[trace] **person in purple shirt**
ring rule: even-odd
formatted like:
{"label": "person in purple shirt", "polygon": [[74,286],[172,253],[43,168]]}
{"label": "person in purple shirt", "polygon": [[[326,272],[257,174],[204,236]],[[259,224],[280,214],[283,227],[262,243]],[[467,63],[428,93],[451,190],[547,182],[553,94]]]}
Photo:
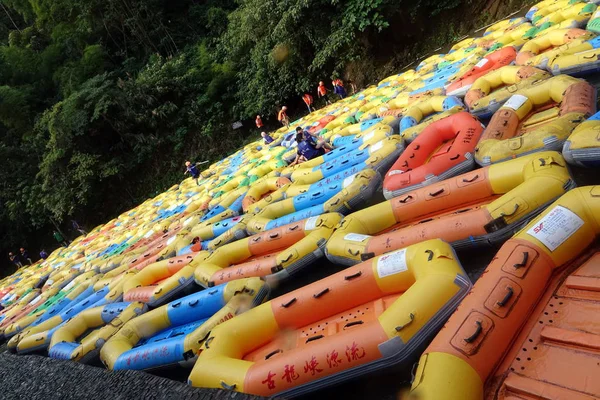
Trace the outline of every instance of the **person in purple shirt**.
{"label": "person in purple shirt", "polygon": [[270,135],[265,132],[261,132],[261,136],[264,140],[264,143],[267,144],[271,144],[274,140]]}
{"label": "person in purple shirt", "polygon": [[316,143],[313,137],[309,135],[309,138],[304,136],[303,132],[298,132],[296,135],[297,149],[297,153],[296,157],[293,162],[288,165],[293,166],[295,165],[325,154],[325,150],[320,145],[320,143]]}
{"label": "person in purple shirt", "polygon": [[191,163],[190,161],[186,161],[185,163],[186,167],[186,172],[185,170],[184,175],[188,173],[195,179],[197,184],[198,184],[198,180],[200,176],[200,173],[196,165]]}

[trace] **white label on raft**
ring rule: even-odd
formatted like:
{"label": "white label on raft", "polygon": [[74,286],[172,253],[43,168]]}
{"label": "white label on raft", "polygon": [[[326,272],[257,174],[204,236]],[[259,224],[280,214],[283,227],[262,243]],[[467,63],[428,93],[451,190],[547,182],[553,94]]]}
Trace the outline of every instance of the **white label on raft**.
{"label": "white label on raft", "polygon": [[316,217],[311,217],[306,220],[305,225],[305,231],[312,230],[316,228],[316,225],[319,218],[319,216],[314,216]]}
{"label": "white label on raft", "polygon": [[6,293],[0,300],[1,301],[5,301],[8,297],[12,296],[11,295],[10,291],[9,293]]}
{"label": "white label on raft", "polygon": [[534,226],[526,232],[538,240],[547,247],[550,251],[554,251],[580,228],[584,225],[584,221],[576,214],[570,210],[562,206],[556,206]]}
{"label": "white label on raft", "polygon": [[488,59],[484,58],[482,59],[474,66],[480,68],[484,66],[488,63]]}
{"label": "white label on raft", "polygon": [[149,230],[143,237],[145,238],[149,238],[154,232],[153,230]]}
{"label": "white label on raft", "polygon": [[504,104],[504,107],[510,108],[514,110],[516,110],[520,108],[528,99],[528,98],[522,95],[517,94],[510,97],[508,101]]}
{"label": "white label on raft", "polygon": [[380,278],[400,273],[408,270],[406,259],[406,249],[402,249],[384,255],[378,258],[377,263],[377,272]]}
{"label": "white label on raft", "polygon": [[371,146],[371,154],[379,150],[383,147],[384,141],[382,140]]}
{"label": "white label on raft", "polygon": [[45,284],[44,286],[51,286],[54,282],[54,280],[50,279],[48,279]]}
{"label": "white label on raft", "polygon": [[594,14],[592,18],[592,19],[599,18],[600,16],[600,10],[597,10]]}
{"label": "white label on raft", "polygon": [[40,295],[39,295],[29,302],[28,304],[36,304],[42,297],[41,293]]}
{"label": "white label on raft", "polygon": [[373,131],[372,131],[368,133],[363,136],[363,142],[365,142],[369,140],[374,137],[375,133],[374,129]]}
{"label": "white label on raft", "polygon": [[166,245],[170,245],[171,244],[176,240],[177,236],[173,236],[167,240]]}
{"label": "white label on raft", "polygon": [[183,226],[187,226],[188,225],[193,221],[194,217],[190,217],[188,218],[184,221]]}
{"label": "white label on raft", "polygon": [[268,154],[262,158],[266,161],[269,161],[272,157],[272,155],[271,154]]}
{"label": "white label on raft", "polygon": [[355,175],[352,175],[352,176],[345,178],[343,181],[342,187],[345,188],[352,184],[355,178]]}
{"label": "white label on raft", "polygon": [[344,236],[344,240],[346,240],[356,242],[362,242],[363,240],[371,238],[371,236],[367,235],[360,234],[354,233],[350,233]]}
{"label": "white label on raft", "polygon": [[72,281],[63,288],[63,290],[67,291],[71,289],[76,283],[74,279],[73,281]]}

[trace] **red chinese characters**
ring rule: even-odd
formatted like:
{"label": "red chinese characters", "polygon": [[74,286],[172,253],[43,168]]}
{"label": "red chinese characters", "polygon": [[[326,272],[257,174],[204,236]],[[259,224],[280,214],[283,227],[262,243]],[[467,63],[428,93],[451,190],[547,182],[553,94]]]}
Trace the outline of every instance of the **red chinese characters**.
{"label": "red chinese characters", "polygon": [[345,353],[348,360],[348,362],[355,361],[364,357],[365,357],[366,353],[364,347],[359,347],[354,340],[351,347],[347,346],[346,345],[346,349]]}
{"label": "red chinese characters", "polygon": [[295,372],[295,365],[292,365],[286,364],[284,368],[284,372],[281,378],[282,380],[286,380],[288,383],[292,383],[293,380],[297,380],[299,378],[299,374]]}
{"label": "red chinese characters", "polygon": [[319,363],[318,362],[315,356],[312,356],[311,360],[310,361],[306,361],[306,363],[304,367],[304,372],[306,373],[310,372],[313,376],[317,373],[323,372],[322,371],[322,369],[317,368]]}
{"label": "red chinese characters", "polygon": [[332,368],[336,367],[341,364],[343,360],[339,358],[339,356],[338,352],[334,349],[329,353],[327,353],[326,358],[326,360],[330,368]]}
{"label": "red chinese characters", "polygon": [[267,385],[267,387],[270,391],[271,390],[275,389],[275,382],[273,378],[277,375],[276,374],[269,371],[266,379],[261,382],[263,384]]}

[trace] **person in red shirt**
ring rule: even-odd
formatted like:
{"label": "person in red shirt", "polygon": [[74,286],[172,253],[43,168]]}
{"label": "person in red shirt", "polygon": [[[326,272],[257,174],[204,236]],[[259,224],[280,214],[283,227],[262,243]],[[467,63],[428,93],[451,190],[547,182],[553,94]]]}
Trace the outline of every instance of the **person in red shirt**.
{"label": "person in red shirt", "polygon": [[287,115],[286,110],[287,112],[287,107],[285,106],[283,106],[279,112],[278,115],[278,120],[283,124],[281,125],[289,127],[290,123],[289,118]]}
{"label": "person in red shirt", "polygon": [[263,127],[263,123],[261,118],[259,114],[258,116],[257,114],[255,122],[258,129],[264,128]]}
{"label": "person in red shirt", "polygon": [[328,97],[328,93],[327,95],[328,90],[325,86],[323,82],[324,81],[320,81],[317,90],[318,96],[319,98],[323,98],[326,104],[332,104]]}
{"label": "person in red shirt", "polygon": [[313,98],[311,94],[305,93],[302,97],[302,98],[306,105],[310,113],[315,110],[313,106]]}

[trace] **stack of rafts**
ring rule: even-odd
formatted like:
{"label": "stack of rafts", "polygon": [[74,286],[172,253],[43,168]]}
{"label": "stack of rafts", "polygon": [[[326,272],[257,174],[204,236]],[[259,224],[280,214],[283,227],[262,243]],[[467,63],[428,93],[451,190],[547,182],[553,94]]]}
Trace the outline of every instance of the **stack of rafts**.
{"label": "stack of rafts", "polygon": [[[15,354],[37,353],[84,363],[102,362],[110,369],[192,368],[188,383],[267,396],[293,397],[393,366],[415,371],[409,398],[422,400],[535,399],[600,399],[598,378],[600,265],[594,240],[600,229],[600,186],[576,188],[568,166],[593,167],[600,165],[600,116],[596,112],[596,90],[583,77],[600,69],[600,18],[593,1],[546,0],[531,9],[525,17],[501,21],[490,26],[481,37],[464,39],[445,54],[430,55],[417,66],[315,112],[271,134],[276,140],[268,146],[255,141],[203,171],[199,180],[188,179],[52,253],[49,258],[0,281],[0,335]],[[292,167],[287,165],[295,156],[295,129],[299,126],[335,147],[331,152]],[[454,251],[486,246],[499,251],[478,282],[472,285]],[[310,279],[313,268],[326,269],[325,260],[348,268],[317,281]],[[312,283],[289,292],[288,283],[300,277]],[[268,300],[273,287],[283,295]]]}

